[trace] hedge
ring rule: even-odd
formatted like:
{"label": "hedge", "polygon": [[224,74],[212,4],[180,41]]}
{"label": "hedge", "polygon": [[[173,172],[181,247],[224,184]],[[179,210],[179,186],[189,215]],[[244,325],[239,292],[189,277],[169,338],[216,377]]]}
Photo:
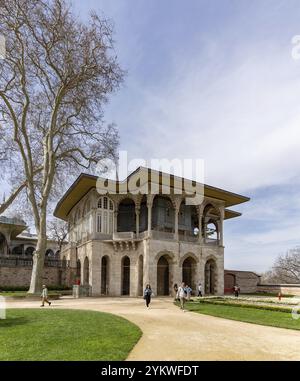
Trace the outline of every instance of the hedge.
{"label": "hedge", "polygon": [[[291,313],[291,312],[294,307],[289,306],[288,308],[284,307],[277,306],[259,305],[243,303],[235,303],[237,302],[232,303],[225,301],[224,302],[219,300],[202,300],[201,299],[200,304],[202,303],[218,305],[230,306],[234,307],[249,308],[264,310],[275,311],[280,312]],[[300,314],[300,307],[299,305],[299,309],[296,313]]]}
{"label": "hedge", "polygon": [[[0,284],[0,292],[6,292],[23,291],[27,291],[29,290],[29,286],[1,286]],[[51,291],[59,291],[70,290],[73,288],[66,286],[59,285],[55,285],[53,286],[47,286],[48,290]]]}

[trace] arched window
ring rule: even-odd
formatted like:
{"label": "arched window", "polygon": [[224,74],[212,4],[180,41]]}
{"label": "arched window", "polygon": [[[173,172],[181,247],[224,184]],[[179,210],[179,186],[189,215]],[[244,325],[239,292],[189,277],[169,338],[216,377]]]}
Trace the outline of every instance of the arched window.
{"label": "arched window", "polygon": [[208,204],[204,209],[203,213],[202,228],[208,242],[214,243],[218,243],[219,235],[219,231],[218,224],[220,220],[220,212],[217,207],[211,204]]}
{"label": "arched window", "polygon": [[35,248],[33,247],[27,247],[25,251],[25,255],[28,256],[32,256],[35,250]]}
{"label": "arched window", "polygon": [[12,251],[12,254],[15,255],[22,255],[23,253],[23,246],[21,245],[17,246],[15,246]]}
{"label": "arched window", "polygon": [[54,257],[54,253],[52,249],[47,249],[45,255],[47,257],[53,258]]}
{"label": "arched window", "polygon": [[218,231],[217,224],[213,221],[209,221],[207,225],[206,232],[208,238],[212,240],[217,240],[218,238]]}
{"label": "arched window", "polygon": [[112,234],[113,232],[113,227],[114,209],[114,205],[112,201],[108,197],[104,196],[100,198],[99,198],[97,206],[98,206],[97,212],[96,223],[97,232],[102,233],[108,234]]}

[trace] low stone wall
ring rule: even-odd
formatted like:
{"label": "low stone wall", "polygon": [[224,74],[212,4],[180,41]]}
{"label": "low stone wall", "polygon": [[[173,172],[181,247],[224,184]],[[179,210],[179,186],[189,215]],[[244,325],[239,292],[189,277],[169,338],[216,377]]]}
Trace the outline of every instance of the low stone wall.
{"label": "low stone wall", "polygon": [[241,293],[249,293],[249,294],[257,292],[257,287],[260,281],[260,276],[255,273],[251,271],[232,270],[228,270],[224,269],[224,290],[225,294],[229,294],[233,293],[233,289],[234,285],[239,285]]}
{"label": "low stone wall", "polygon": [[[31,274],[32,272],[32,267],[10,267],[0,266],[0,286],[11,287],[26,287],[30,285]],[[48,286],[71,286],[74,281],[74,272],[72,268],[49,267],[45,266],[44,271],[43,277],[44,283]]]}
{"label": "low stone wall", "polygon": [[295,295],[300,296],[300,284],[261,284],[257,286],[257,292],[276,293],[277,295],[280,291],[282,293],[280,294]]}

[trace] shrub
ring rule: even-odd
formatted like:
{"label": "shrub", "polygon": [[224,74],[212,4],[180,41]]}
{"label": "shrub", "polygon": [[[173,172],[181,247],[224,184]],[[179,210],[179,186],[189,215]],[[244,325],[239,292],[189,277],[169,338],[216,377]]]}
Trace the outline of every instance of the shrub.
{"label": "shrub", "polygon": [[60,291],[61,289],[61,291],[66,290],[72,290],[72,287],[67,286],[63,285],[55,285],[53,286],[47,286],[48,290]]}
{"label": "shrub", "polygon": [[[259,296],[274,297],[278,297],[278,293],[274,293],[270,292],[271,293],[265,292],[261,292],[257,291],[259,292],[249,294],[245,294],[243,295],[255,296]],[[281,296],[285,298],[290,298],[291,296],[291,298],[295,296],[296,295],[288,294],[282,294]]]}
{"label": "shrub", "polygon": [[[7,292],[24,291],[28,291],[29,287],[30,286],[1,286],[0,284],[0,292]],[[71,290],[72,288],[68,286],[60,285],[55,285],[53,286],[47,286],[48,290],[51,291],[58,291]]]}
{"label": "shrub", "polygon": [[[264,310],[275,311],[289,313],[291,313],[292,309],[292,307],[271,306],[265,305],[260,305],[245,303],[231,302],[227,301],[215,300],[211,300],[205,299],[207,300],[201,300],[200,303],[212,304],[217,305],[230,306],[234,307],[249,308]],[[298,314],[300,314],[300,311],[298,311]]]}
{"label": "shrub", "polygon": [[27,286],[1,286],[0,284],[0,292],[5,292],[22,291],[28,291],[29,287]]}

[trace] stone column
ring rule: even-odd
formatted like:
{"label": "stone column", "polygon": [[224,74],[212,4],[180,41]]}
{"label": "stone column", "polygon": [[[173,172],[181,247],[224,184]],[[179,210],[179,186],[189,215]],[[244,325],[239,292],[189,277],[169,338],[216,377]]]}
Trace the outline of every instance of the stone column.
{"label": "stone column", "polygon": [[176,205],[175,209],[174,210],[175,217],[174,232],[175,230],[174,235],[174,239],[178,241],[179,237],[178,232],[178,224],[179,214],[180,206]]}
{"label": "stone column", "polygon": [[206,217],[204,217],[203,222],[204,222],[203,225],[204,232],[203,243],[206,244],[207,242],[207,228]]}
{"label": "stone column", "polygon": [[136,238],[140,237],[139,236],[139,221],[140,213],[140,209],[136,207],[135,209],[136,219]]}
{"label": "stone column", "polygon": [[205,289],[205,261],[203,260],[202,253],[202,247],[200,250],[201,252],[199,262],[197,265],[197,286],[199,282],[200,283],[202,284],[202,292],[204,295]]}
{"label": "stone column", "polygon": [[10,232],[9,232],[3,231],[5,232],[2,232],[4,236],[6,243],[5,241],[6,245],[4,247],[4,255],[5,255],[9,256],[7,255],[11,254],[11,250],[10,249],[11,245]]}
{"label": "stone column", "polygon": [[220,209],[220,213],[219,230],[220,231],[219,244],[220,246],[224,246],[223,232],[224,216],[224,208],[222,208]]}
{"label": "stone column", "polygon": [[93,238],[93,240],[96,236],[97,232],[97,208],[92,208],[92,220],[93,218],[92,225],[92,230],[91,235]]}
{"label": "stone column", "polygon": [[151,271],[151,268],[152,264],[150,260],[150,240],[144,240],[143,243],[144,248],[143,257],[143,288],[144,288],[146,284],[151,284],[153,290],[156,296],[156,281],[154,284],[153,279],[150,279],[150,274],[156,274],[156,272],[155,271]]}
{"label": "stone column", "polygon": [[99,254],[100,248],[99,246],[88,242],[87,247],[87,252],[89,260],[89,273],[90,271],[89,278],[89,283],[91,286],[91,290],[92,296],[100,296],[101,294],[101,258]]}
{"label": "stone column", "polygon": [[118,210],[115,210],[114,213],[114,219],[113,228],[113,232],[115,233],[117,232],[118,216]]}
{"label": "stone column", "polygon": [[138,257],[130,257],[130,296],[133,297],[137,297],[138,295]]}
{"label": "stone column", "polygon": [[180,209],[182,202],[185,199],[181,196],[183,195],[174,195],[171,197],[174,210],[174,238],[177,242],[179,238],[178,230],[179,220],[179,215]]}
{"label": "stone column", "polygon": [[149,194],[147,195],[147,199],[148,217],[148,235],[149,239],[151,237],[152,219],[152,211],[153,199],[153,195]]}
{"label": "stone column", "polygon": [[201,243],[203,242],[202,231],[202,220],[203,216],[202,213],[199,213],[198,216],[198,222],[199,220],[198,226],[199,224],[198,229],[199,229],[198,236],[198,243],[202,244]]}
{"label": "stone column", "polygon": [[4,248],[5,252],[4,250],[4,254],[8,256],[10,253],[10,242],[7,240],[6,239],[6,244]]}
{"label": "stone column", "polygon": [[224,248],[220,246],[219,250],[217,262],[217,287],[216,294],[221,296],[224,295]]}

